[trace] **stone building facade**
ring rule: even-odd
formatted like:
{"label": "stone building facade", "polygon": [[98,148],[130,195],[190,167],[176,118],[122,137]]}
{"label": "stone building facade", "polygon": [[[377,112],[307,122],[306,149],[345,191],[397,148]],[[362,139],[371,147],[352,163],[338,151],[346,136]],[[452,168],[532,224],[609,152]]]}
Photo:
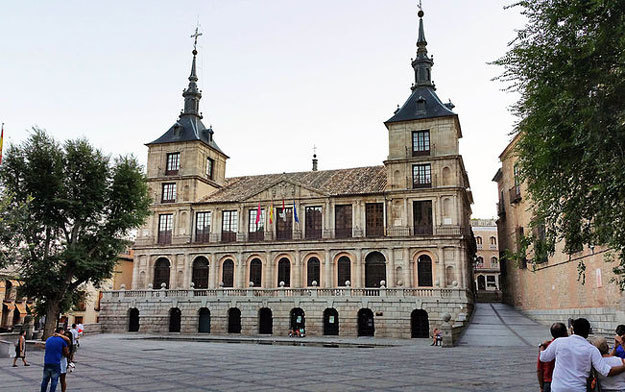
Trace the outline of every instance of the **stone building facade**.
{"label": "stone building facade", "polygon": [[0,332],[11,331],[23,324],[25,317],[29,311],[34,311],[34,303],[26,298],[22,297],[18,297],[18,289],[20,282],[16,278],[16,273],[10,268],[0,271],[0,298],[2,301],[0,309]]}
{"label": "stone building facade", "polygon": [[[517,135],[504,150],[500,156],[501,166],[493,179],[497,183],[499,195],[497,228],[500,245],[500,253],[504,301],[520,309],[530,316],[547,324],[558,321],[566,323],[571,319],[584,317],[588,319],[596,333],[612,334],[617,324],[625,324],[625,303],[623,295],[616,284],[611,280],[614,276],[612,270],[617,264],[617,258],[607,249],[599,248],[585,248],[580,252],[570,256],[563,252],[564,243],[557,243],[554,255],[544,260],[534,260],[531,248],[524,260],[505,260],[505,251],[515,252],[519,250],[519,236],[530,232],[529,226],[532,216],[532,206],[526,191],[526,184],[519,180],[515,146],[521,135]],[[578,263],[582,259],[587,267],[583,272],[578,271]]]}
{"label": "stone building facade", "polygon": [[458,144],[462,134],[458,116],[452,110],[453,104],[440,102],[431,79],[432,58],[428,56],[422,18],[420,18],[417,56],[412,65],[416,77],[410,97],[385,124],[389,137],[389,158],[378,166],[318,171],[314,159],[312,171],[226,178],[227,155],[217,146],[213,129],[204,127],[199,109],[201,94],[196,85],[195,49],[188,88],[183,91],[184,108],[177,122],[159,138],[149,144],[147,175],[154,202],[152,218],[137,233],[132,289],[105,292],[100,317],[104,331],[200,332],[286,335],[290,329],[301,329],[310,335],[426,337],[448,312],[460,326],[472,308],[472,261],[475,248],[470,226],[472,195]]}
{"label": "stone building facade", "polygon": [[474,271],[474,282],[479,299],[480,295],[497,299],[501,299],[500,282],[500,266],[498,240],[497,226],[494,219],[472,219],[471,222],[472,229],[475,237],[477,250]]}

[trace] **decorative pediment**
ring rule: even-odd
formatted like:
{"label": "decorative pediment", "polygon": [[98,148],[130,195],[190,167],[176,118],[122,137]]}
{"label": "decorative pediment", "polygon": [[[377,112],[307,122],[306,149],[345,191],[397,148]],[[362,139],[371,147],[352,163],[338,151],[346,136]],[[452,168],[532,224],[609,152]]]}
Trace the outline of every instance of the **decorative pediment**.
{"label": "decorative pediment", "polygon": [[245,199],[245,201],[290,200],[323,197],[329,196],[326,192],[310,187],[309,187],[286,178],[280,178],[280,179],[266,186],[265,188]]}

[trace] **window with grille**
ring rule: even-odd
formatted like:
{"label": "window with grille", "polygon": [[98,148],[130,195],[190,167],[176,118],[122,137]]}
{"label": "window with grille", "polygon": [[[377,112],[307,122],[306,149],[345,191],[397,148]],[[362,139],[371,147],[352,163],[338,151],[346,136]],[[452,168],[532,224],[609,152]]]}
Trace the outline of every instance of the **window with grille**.
{"label": "window with grille", "polygon": [[429,199],[428,201],[417,201],[413,202],[413,219],[414,235],[432,235],[433,233],[432,203]]}
{"label": "window with grille", "polygon": [[430,134],[428,129],[423,131],[416,131],[412,132],[412,155],[414,156],[425,155],[429,155],[430,151]]}
{"label": "window with grille", "polygon": [[198,212],[196,215],[196,242],[209,242],[210,235],[211,219],[211,212]]}
{"label": "window with grille", "polygon": [[431,164],[425,164],[413,165],[413,188],[428,188],[432,186],[431,173]]}
{"label": "window with grille", "polygon": [[167,159],[166,164],[166,170],[165,174],[168,175],[173,175],[178,174],[180,167],[180,153],[176,152],[177,153],[168,153],[166,156]]}
{"label": "window with grille", "polygon": [[175,202],[176,198],[176,183],[166,183],[162,184],[162,202],[165,203],[170,203]]}
{"label": "window with grille", "polygon": [[351,262],[349,258],[345,256],[341,256],[338,261],[337,272],[337,281],[338,279],[337,286],[346,286],[346,281],[351,281]]}
{"label": "window with grille", "polygon": [[209,179],[213,179],[214,171],[214,160],[210,158],[207,158],[206,173],[206,174]]}
{"label": "window with grille", "polygon": [[383,203],[366,203],[365,207],[366,219],[366,237],[379,237],[384,235],[383,210]]}
{"label": "window with grille", "polygon": [[223,262],[222,267],[222,279],[223,287],[233,287],[234,285],[234,262],[230,259],[228,259]]}
{"label": "window with grille", "polygon": [[320,281],[320,260],[315,257],[313,257],[308,260],[307,265],[307,286],[314,286],[313,283],[314,281],[318,285]]}
{"label": "window with grille", "polygon": [[288,240],[292,239],[293,213],[292,207],[288,207],[284,208],[276,208],[277,215],[276,222],[276,238],[279,240]]}
{"label": "window with grille", "polygon": [[322,234],[322,207],[318,206],[314,206],[310,207],[305,207],[305,238],[312,239],[316,239],[321,238]]}
{"label": "window with grille", "polygon": [[335,238],[348,238],[352,237],[352,205],[336,205],[335,208]]}
{"label": "window with grille", "polygon": [[158,237],[158,244],[171,244],[172,235],[173,227],[173,214],[159,214]]}
{"label": "window with grille", "polygon": [[238,215],[236,210],[231,211],[223,211],[222,220],[222,229],[221,242],[232,242],[236,241],[236,236],[238,229]]}
{"label": "window with grille", "polygon": [[258,241],[264,239],[264,230],[265,210],[261,208],[260,217],[258,213],[258,209],[249,210],[248,235],[250,241]]}

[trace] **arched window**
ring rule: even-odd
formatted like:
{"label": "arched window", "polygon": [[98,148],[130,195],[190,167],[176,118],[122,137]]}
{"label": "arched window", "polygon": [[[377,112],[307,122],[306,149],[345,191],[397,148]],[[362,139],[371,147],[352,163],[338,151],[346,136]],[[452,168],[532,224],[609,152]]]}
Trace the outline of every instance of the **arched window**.
{"label": "arched window", "polygon": [[5,300],[10,301],[11,298],[12,284],[9,280],[6,280],[5,283]]}
{"label": "arched window", "polygon": [[426,255],[422,255],[417,259],[418,279],[418,286],[423,287],[433,287],[432,265],[432,261],[430,257]]}
{"label": "arched window", "polygon": [[194,288],[199,289],[204,289],[208,288],[209,266],[208,260],[205,257],[201,256],[195,259],[193,263],[192,272],[192,281],[194,284]]}
{"label": "arched window", "polygon": [[337,286],[345,286],[347,281],[351,281],[351,260],[347,256],[343,256],[338,259],[337,272]]}
{"label": "arched window", "polygon": [[496,245],[497,242],[495,237],[493,236],[491,236],[490,239],[490,244],[492,245]]}
{"label": "arched window", "polygon": [[169,288],[170,282],[170,265],[169,261],[165,258],[160,258],[156,260],[154,267],[154,274],[153,289],[160,289],[162,284],[165,283],[165,288]]}
{"label": "arched window", "polygon": [[223,287],[233,287],[234,285],[234,262],[230,259],[228,259],[223,262],[222,269],[222,279]]}
{"label": "arched window", "polygon": [[481,257],[477,257],[477,262],[476,264],[477,268],[482,268],[484,263],[483,257],[479,256]]}
{"label": "arched window", "polygon": [[376,287],[376,288],[381,286],[381,281],[386,281],[386,260],[384,256],[379,252],[372,252],[366,256],[365,261],[365,287]]}
{"label": "arched window", "polygon": [[496,257],[492,257],[491,260],[491,266],[493,267],[497,267],[498,265],[498,259]]}
{"label": "arched window", "polygon": [[256,287],[261,287],[262,285],[262,263],[257,257],[250,262],[250,282],[252,282],[255,288]]}
{"label": "arched window", "polygon": [[284,287],[290,287],[290,263],[289,259],[285,258],[283,258],[279,260],[278,265],[278,285],[280,285],[280,282],[284,282]]}
{"label": "arched window", "polygon": [[320,261],[315,257],[313,257],[308,260],[307,267],[307,286],[313,286],[313,280],[318,285],[320,281]]}
{"label": "arched window", "polygon": [[477,245],[482,245],[482,239],[479,235],[477,238],[476,236],[476,241]]}

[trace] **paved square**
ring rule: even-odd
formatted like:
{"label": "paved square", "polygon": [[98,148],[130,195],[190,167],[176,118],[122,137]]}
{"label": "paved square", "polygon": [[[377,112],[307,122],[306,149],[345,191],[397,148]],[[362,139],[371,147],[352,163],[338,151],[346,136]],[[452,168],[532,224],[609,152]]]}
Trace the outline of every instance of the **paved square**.
{"label": "paved square", "polygon": [[[429,347],[429,341],[424,339],[397,341],[402,346],[367,348],[341,348],[234,343],[216,343],[184,341],[140,340],[128,336],[104,334],[84,337],[77,355],[77,370],[68,376],[68,390],[73,391],[327,391],[523,391],[536,389],[535,371],[536,349],[532,347],[485,347],[463,346],[452,348]],[[33,366],[12,368],[10,359],[4,358],[0,379],[0,391],[37,391],[41,380],[43,352],[31,350],[26,356]],[[377,342],[370,338],[357,338],[349,341],[366,343]]]}

